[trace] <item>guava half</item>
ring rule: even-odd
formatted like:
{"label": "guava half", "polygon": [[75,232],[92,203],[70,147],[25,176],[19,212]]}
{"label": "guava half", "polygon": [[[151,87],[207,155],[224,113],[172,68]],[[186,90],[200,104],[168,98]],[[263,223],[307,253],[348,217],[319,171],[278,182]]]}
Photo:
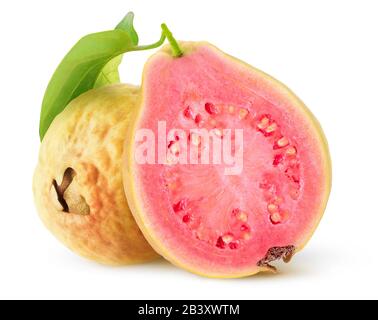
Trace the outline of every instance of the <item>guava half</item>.
{"label": "guava half", "polygon": [[68,247],[78,254],[101,263],[115,265],[127,264],[148,261],[158,256],[143,237],[130,212],[123,190],[121,163],[125,133],[130,124],[132,111],[140,105],[140,88],[126,85],[112,85],[89,91],[74,100],[54,120],[42,142],[40,152],[38,165],[34,175],[33,188],[36,205],[41,218],[49,230]]}
{"label": "guava half", "polygon": [[[324,212],[331,187],[331,164],[326,139],[318,122],[306,107],[286,86],[264,73],[222,52],[208,43],[181,42],[182,57],[173,57],[169,47],[164,48],[150,58],[145,66],[142,88],[142,103],[126,138],[124,161],[124,184],[129,205],[138,224],[145,236],[156,251],[173,263],[192,272],[211,277],[241,277],[255,274],[261,271],[277,271],[271,262],[282,258],[287,263],[292,256],[304,247],[316,228]],[[211,134],[211,146],[229,137],[233,154],[241,151],[243,163],[242,170],[225,174],[225,169],[233,167],[231,162],[222,161],[202,163],[202,150],[206,145],[205,136],[193,129],[207,129]],[[167,137],[163,144],[164,150],[147,148],[149,140],[158,141],[158,120],[166,127]],[[186,164],[180,161],[190,156],[181,153],[190,147],[197,148],[198,164],[189,159]],[[243,131],[243,139],[237,143],[236,129]],[[159,162],[158,157],[164,153],[165,162]]]}

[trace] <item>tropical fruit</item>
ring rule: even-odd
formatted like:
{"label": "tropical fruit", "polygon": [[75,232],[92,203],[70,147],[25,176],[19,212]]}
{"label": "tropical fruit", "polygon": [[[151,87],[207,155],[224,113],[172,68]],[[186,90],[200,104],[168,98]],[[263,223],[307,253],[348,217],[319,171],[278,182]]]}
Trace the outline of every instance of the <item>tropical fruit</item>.
{"label": "tropical fruit", "polygon": [[49,230],[68,247],[82,256],[106,264],[117,265],[148,261],[158,256],[148,244],[139,230],[130,212],[123,190],[121,167],[121,162],[125,133],[129,125],[131,111],[139,106],[140,88],[126,85],[113,85],[89,91],[72,101],[61,114],[56,117],[44,138],[41,146],[38,166],[35,172],[33,187],[35,201],[41,218]]}
{"label": "tropical fruit", "polygon": [[275,271],[272,261],[282,259],[286,262],[306,244],[322,217],[331,188],[331,165],[326,139],[318,122],[306,107],[286,86],[264,73],[222,52],[208,43],[180,42],[182,56],[173,56],[170,47],[165,47],[149,59],[145,66],[142,88],[142,101],[126,139],[123,169],[125,190],[131,210],[144,235],[157,252],[173,263],[192,272],[212,277],[241,277],[264,271]]}

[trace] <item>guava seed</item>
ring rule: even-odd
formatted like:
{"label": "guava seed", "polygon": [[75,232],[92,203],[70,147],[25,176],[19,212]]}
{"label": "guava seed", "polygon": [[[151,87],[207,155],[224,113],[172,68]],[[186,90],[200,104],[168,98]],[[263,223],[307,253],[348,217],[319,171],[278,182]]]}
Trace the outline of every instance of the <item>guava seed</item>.
{"label": "guava seed", "polygon": [[267,135],[271,135],[272,134],[276,131],[278,127],[276,123],[274,122],[268,126],[265,130],[265,134]]}
{"label": "guava seed", "polygon": [[243,224],[242,226],[241,224],[240,230],[243,231],[249,231],[249,227],[247,225]]}
{"label": "guava seed", "polygon": [[273,214],[274,213],[278,211],[278,206],[276,204],[270,203],[269,203],[267,207],[269,213]]}
{"label": "guava seed", "polygon": [[284,148],[285,147],[289,145],[289,140],[285,137],[281,137],[281,138],[277,140],[273,148],[276,149]]}
{"label": "guava seed", "polygon": [[246,118],[248,116],[249,112],[247,109],[241,108],[239,111],[239,119],[242,120]]}
{"label": "guava seed", "polygon": [[229,244],[234,238],[232,234],[227,234],[223,236],[222,235],[222,239],[225,244]]}
{"label": "guava seed", "polygon": [[184,116],[189,119],[193,119],[193,121],[195,117],[193,111],[191,107],[190,109],[189,105],[184,111]]}
{"label": "guava seed", "polygon": [[270,219],[273,224],[277,224],[281,223],[282,219],[282,218],[279,212],[274,212],[276,213],[271,214]]}
{"label": "guava seed", "polygon": [[238,248],[239,246],[238,242],[233,242],[229,243],[229,248],[232,250],[234,250]]}
{"label": "guava seed", "polygon": [[242,211],[241,211],[237,214],[237,218],[239,221],[246,222],[247,222],[248,218],[248,217],[247,213],[246,213]]}
{"label": "guava seed", "polygon": [[252,237],[251,236],[250,232],[244,232],[242,235],[243,240],[247,241],[248,240]]}
{"label": "guava seed", "polygon": [[286,155],[291,156],[295,156],[297,152],[297,151],[296,147],[292,146],[293,147],[289,147],[286,151]]}
{"label": "guava seed", "polygon": [[226,245],[223,240],[222,237],[220,237],[217,239],[216,246],[217,247],[221,249],[223,249],[227,246]]}
{"label": "guava seed", "polygon": [[258,129],[263,130],[267,128],[269,124],[270,120],[270,117],[266,115],[265,115],[261,117],[259,123],[257,125]]}
{"label": "guava seed", "polygon": [[187,207],[188,203],[188,199],[184,198],[186,199],[182,199],[175,204],[173,205],[173,209],[176,213],[182,211],[184,211]]}
{"label": "guava seed", "polygon": [[180,145],[177,141],[175,142],[171,141],[168,147],[171,153],[175,155],[178,155],[180,151]]}
{"label": "guava seed", "polygon": [[214,135],[220,138],[222,138],[223,134],[222,136],[222,131],[220,129],[216,128],[212,130],[214,134]]}
{"label": "guava seed", "polygon": [[220,113],[219,107],[218,107],[212,103],[208,102],[206,103],[205,104],[205,108],[206,112],[210,114],[211,115],[215,115]]}
{"label": "guava seed", "polygon": [[284,158],[282,154],[278,154],[276,155],[275,156],[273,162],[273,166],[277,166],[281,163],[282,163]]}
{"label": "guava seed", "polygon": [[190,137],[190,141],[192,145],[197,146],[199,146],[201,142],[200,136],[199,135],[195,133],[191,133]]}
{"label": "guava seed", "polygon": [[198,113],[195,117],[195,122],[198,126],[202,126],[204,123],[203,119],[202,121],[202,116],[199,114]]}

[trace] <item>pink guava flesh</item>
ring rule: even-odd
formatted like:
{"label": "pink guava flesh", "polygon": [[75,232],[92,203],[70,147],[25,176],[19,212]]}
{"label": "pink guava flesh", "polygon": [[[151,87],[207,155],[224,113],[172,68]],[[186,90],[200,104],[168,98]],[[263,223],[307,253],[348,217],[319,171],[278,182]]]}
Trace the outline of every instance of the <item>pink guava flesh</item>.
{"label": "pink guava flesh", "polygon": [[[133,134],[139,129],[151,129],[157,138],[158,121],[165,121],[167,129],[183,129],[186,135],[179,134],[168,137],[166,144],[167,164],[138,164],[133,157],[126,166],[135,187],[128,197],[139,225],[155,249],[169,260],[176,264],[196,273],[212,276],[237,277],[271,269],[269,262],[281,258],[288,261],[295,252],[303,247],[316,227],[323,213],[329,190],[330,171],[328,154],[325,139],[317,122],[299,100],[282,84],[259,71],[227,55],[207,44],[182,43],[183,48],[191,48],[182,58],[172,58],[168,50],[163,50],[152,57],[145,68],[143,86],[144,98],[139,116]],[[212,130],[214,139],[224,139],[224,129],[243,129],[243,146],[237,145],[232,132],[232,152],[241,147],[243,151],[243,167],[240,174],[224,175],[228,164],[201,164],[200,151],[198,157],[199,164],[178,164],[169,161],[179,157],[181,150],[192,145],[200,149],[204,143],[201,136],[189,131],[198,128]],[[134,154],[141,142],[135,142],[130,149],[130,155]]]}

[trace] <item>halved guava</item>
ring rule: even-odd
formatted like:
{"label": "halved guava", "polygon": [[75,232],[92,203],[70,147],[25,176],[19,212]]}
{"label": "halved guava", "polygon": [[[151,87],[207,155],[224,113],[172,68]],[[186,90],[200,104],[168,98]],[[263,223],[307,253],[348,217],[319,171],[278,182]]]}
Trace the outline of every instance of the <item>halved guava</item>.
{"label": "halved guava", "polygon": [[[286,262],[306,244],[317,226],[324,212],[331,186],[331,164],[326,139],[318,122],[306,107],[286,86],[264,73],[222,52],[208,43],[181,42],[183,57],[173,57],[169,47],[164,48],[150,58],[145,67],[142,88],[142,104],[136,115],[136,121],[130,129],[124,151],[124,184],[129,205],[140,228],[154,249],[171,262],[192,272],[212,277],[241,277],[264,271],[276,271],[270,263],[280,258]],[[231,156],[241,151],[242,157],[242,169],[226,174],[226,169],[232,167],[229,162],[221,161],[213,154],[207,164],[201,150],[227,138],[231,140]],[[158,161],[163,151],[157,147],[159,121],[166,126],[167,137],[163,144],[164,162]],[[212,133],[210,145],[198,128]],[[153,132],[155,148],[145,148],[151,136]],[[189,158],[188,147],[198,148],[194,158]],[[243,139],[237,141],[236,131],[243,131]]]}

